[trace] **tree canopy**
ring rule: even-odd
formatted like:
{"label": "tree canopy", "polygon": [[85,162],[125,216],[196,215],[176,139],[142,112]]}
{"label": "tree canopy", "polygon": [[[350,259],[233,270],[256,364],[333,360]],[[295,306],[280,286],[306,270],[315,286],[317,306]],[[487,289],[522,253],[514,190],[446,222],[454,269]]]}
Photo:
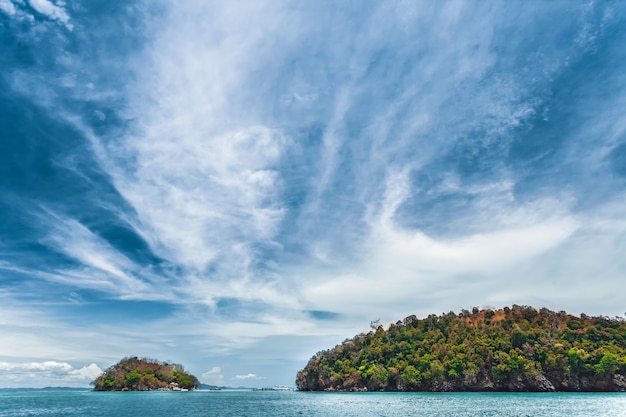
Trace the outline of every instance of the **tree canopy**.
{"label": "tree canopy", "polygon": [[573,316],[566,313],[515,305],[498,310],[474,308],[472,312],[465,310],[458,314],[430,315],[423,319],[410,316],[389,326],[387,330],[380,326],[374,330],[345,341],[332,349],[319,352],[313,356],[304,369],[298,372],[296,383],[300,390],[373,390],[396,391],[436,391],[449,390],[478,391],[487,390],[512,391],[626,391],[626,322],[621,318]]}
{"label": "tree canopy", "polygon": [[192,389],[197,388],[200,384],[196,377],[184,371],[183,365],[166,363],[150,359],[133,357],[127,357],[109,368],[101,375],[92,382],[96,391],[139,391],[177,389]]}

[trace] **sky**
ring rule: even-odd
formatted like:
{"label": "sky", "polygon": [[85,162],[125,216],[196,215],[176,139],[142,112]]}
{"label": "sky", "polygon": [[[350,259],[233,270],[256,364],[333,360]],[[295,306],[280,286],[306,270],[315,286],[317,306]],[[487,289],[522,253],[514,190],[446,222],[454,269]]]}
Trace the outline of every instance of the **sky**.
{"label": "sky", "polygon": [[386,326],[413,313],[419,317],[464,309],[526,305],[572,313],[624,317],[626,227],[626,4],[616,1],[241,1],[0,0],[0,387],[86,386],[103,370],[129,355],[179,363],[206,384],[237,386],[294,385],[295,376],[312,355],[367,330],[374,319]]}

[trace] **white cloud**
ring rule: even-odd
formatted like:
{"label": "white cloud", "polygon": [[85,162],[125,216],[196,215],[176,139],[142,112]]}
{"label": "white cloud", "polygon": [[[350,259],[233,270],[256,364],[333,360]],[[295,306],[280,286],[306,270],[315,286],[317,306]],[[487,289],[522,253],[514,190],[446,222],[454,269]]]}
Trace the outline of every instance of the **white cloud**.
{"label": "white cloud", "polygon": [[69,379],[75,380],[83,382],[90,382],[102,374],[103,370],[99,366],[92,362],[90,365],[82,367],[83,368],[71,370],[69,373]]}
{"label": "white cloud", "polygon": [[[441,167],[442,181],[425,190],[416,190],[413,177],[435,171],[428,166],[448,156],[461,143],[469,154],[495,148],[495,160],[507,154],[514,132],[535,117],[544,100],[541,88],[565,67],[568,52],[557,48],[535,66],[524,69],[533,80],[532,88],[514,71],[496,70],[494,66],[510,64],[493,50],[505,13],[501,6],[485,5],[475,10],[456,2],[442,7],[406,4],[376,8],[371,16],[341,17],[343,25],[326,25],[327,15],[312,16],[271,3],[243,12],[237,5],[191,2],[171,9],[155,25],[156,37],[142,53],[135,83],[127,86],[128,117],[136,121],[133,132],[119,140],[96,142],[101,162],[111,174],[120,193],[130,202],[138,215],[132,225],[156,253],[181,269],[175,291],[214,307],[217,298],[255,299],[296,311],[305,307],[348,311],[347,301],[361,299],[365,307],[373,299],[391,304],[403,287],[420,292],[430,285],[466,286],[468,274],[490,282],[494,277],[544,256],[569,242],[580,228],[580,218],[571,208],[571,197],[564,194],[523,203],[515,199],[516,176],[501,162],[493,162],[494,179],[468,182],[450,167]],[[472,198],[463,211],[451,212],[460,228],[453,237],[405,226],[396,217],[406,200],[463,194]],[[311,155],[309,189],[299,213],[292,213],[282,194],[289,175],[279,168],[294,149]],[[296,266],[264,259],[259,246],[270,245],[280,251],[289,249],[285,242],[300,244],[312,254],[310,261]],[[117,277],[131,269],[119,258],[94,258],[74,249],[74,256]],[[292,133],[311,122],[323,127],[318,147],[308,148]],[[367,285],[385,276],[389,291],[376,292]],[[283,63],[295,61],[303,59],[310,74],[297,66],[284,70]],[[280,230],[289,214],[297,218],[290,230]],[[520,17],[520,27],[536,18],[532,11]],[[352,228],[358,229],[349,240],[337,239]],[[392,62],[405,62],[405,72],[397,72]],[[400,85],[388,100],[379,94]],[[377,53],[392,48],[393,60]],[[352,206],[338,206],[343,199],[352,201]],[[303,49],[316,57],[310,64]],[[425,27],[415,39],[416,27]],[[308,100],[283,100],[303,96]]]}
{"label": "white cloud", "polygon": [[446,273],[475,272],[490,270],[495,271],[511,266],[518,262],[526,261],[557,246],[569,238],[578,227],[577,221],[570,217],[526,221],[512,227],[495,229],[461,238],[448,240],[432,238],[419,231],[413,232],[383,225],[374,229],[374,242],[378,241],[376,251],[381,262],[394,259],[402,264],[408,264],[424,270],[435,270]]}
{"label": "white cloud", "polygon": [[[368,232],[356,261],[344,260],[340,268],[328,271],[324,268],[294,271],[301,274],[302,293],[312,309],[339,312],[348,317],[381,316],[388,320],[397,320],[401,314],[415,313],[417,304],[429,315],[428,306],[435,305],[434,299],[445,299],[451,306],[447,309],[459,309],[468,299],[477,304],[489,302],[501,305],[519,302],[515,296],[525,299],[531,295],[520,290],[528,282],[520,278],[520,289],[514,289],[509,285],[511,297],[497,296],[500,280],[515,271],[524,270],[532,277],[544,256],[569,245],[585,223],[570,211],[568,199],[545,199],[522,205],[511,196],[508,183],[487,185],[462,191],[475,194],[471,214],[453,237],[430,235],[420,230],[405,228],[395,222],[396,212],[410,194],[407,171],[401,171],[388,175],[385,190],[378,206],[373,204],[367,215]],[[547,280],[535,277],[534,292],[539,292],[550,287]],[[457,187],[449,183],[444,187]],[[543,271],[539,276],[547,276]]]}
{"label": "white cloud", "polygon": [[224,376],[222,373],[221,367],[214,367],[210,370],[205,372],[201,374],[201,382],[210,385],[223,386],[225,385]]}
{"label": "white cloud", "polygon": [[[192,131],[194,124],[190,124],[187,131],[168,134],[168,126],[162,125],[154,133],[126,144],[135,155],[138,164],[132,177],[116,175],[117,188],[136,209],[141,220],[138,230],[146,239],[157,254],[194,272],[204,272],[209,265],[220,258],[229,259],[238,248],[237,258],[250,258],[249,249],[244,246],[237,248],[237,244],[271,239],[282,216],[282,209],[274,202],[273,193],[279,177],[271,165],[277,163],[286,141],[280,134],[265,128],[254,127],[214,137],[203,137]],[[183,139],[173,140],[180,135]]]}
{"label": "white cloud", "polygon": [[[252,54],[265,34],[262,30],[240,32],[231,27],[231,21],[242,19],[241,27],[255,27],[252,16],[226,4],[206,5],[199,2],[181,8],[173,8],[152,42],[153,46],[143,51],[141,63],[150,62],[150,68],[137,68],[138,82],[128,86],[128,112],[136,122],[132,133],[108,142],[92,135],[101,164],[108,170],[118,191],[132,206],[137,215],[130,224],[156,255],[175,266],[179,272],[172,282],[182,293],[213,306],[217,297],[226,296],[280,300],[281,296],[271,287],[277,276],[270,272],[261,277],[256,276],[258,265],[264,261],[261,247],[281,247],[276,238],[287,210],[281,198],[283,183],[279,166],[294,142],[277,124],[260,122],[252,113],[262,110],[242,100],[250,65],[256,65]],[[94,259],[78,253],[83,259],[118,276],[129,271],[110,259]],[[225,38],[220,32],[222,14],[228,15]],[[205,32],[207,16],[214,30]]]}
{"label": "white cloud", "polygon": [[49,372],[55,374],[66,374],[73,369],[69,364],[52,361],[47,361],[45,362],[15,363],[0,362],[0,370],[7,372],[15,372],[13,373],[22,372],[36,371]]}
{"label": "white cloud", "polygon": [[262,379],[256,376],[258,375],[256,375],[252,373],[248,373],[248,374],[241,375],[237,375],[232,379],[238,380],[257,379]]}
{"label": "white cloud", "polygon": [[76,370],[69,364],[64,362],[48,361],[43,362],[24,362],[18,363],[4,362],[0,362],[0,375],[3,380],[3,386],[7,387],[66,386],[79,386],[86,387],[96,377],[102,373],[102,370],[94,363]]}
{"label": "white cloud", "polygon": [[0,9],[10,16],[11,16],[16,14],[16,10],[14,5],[13,4],[10,0],[0,0]]}
{"label": "white cloud", "polygon": [[49,0],[29,0],[30,5],[38,12],[45,15],[49,18],[53,20],[57,20],[65,25],[68,30],[73,30],[73,25],[69,23],[70,17],[64,8],[58,5],[56,5]]}
{"label": "white cloud", "polygon": [[41,224],[49,228],[49,235],[43,241],[60,252],[76,260],[81,266],[75,269],[68,269],[53,271],[43,271],[37,273],[40,277],[76,285],[85,288],[93,288],[126,297],[146,297],[151,298],[160,292],[155,290],[145,279],[150,277],[150,273],[143,273],[140,278],[136,275],[141,269],[107,242],[82,224],[74,219],[62,217],[46,209],[40,217]]}

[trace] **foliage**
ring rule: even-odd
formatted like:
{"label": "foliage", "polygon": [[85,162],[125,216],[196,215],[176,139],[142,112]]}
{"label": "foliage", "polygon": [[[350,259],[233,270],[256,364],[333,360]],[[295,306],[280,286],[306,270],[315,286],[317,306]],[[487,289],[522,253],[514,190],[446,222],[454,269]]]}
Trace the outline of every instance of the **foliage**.
{"label": "foliage", "polygon": [[101,375],[92,382],[96,391],[140,391],[166,389],[173,387],[177,387],[181,389],[192,389],[197,388],[200,384],[196,377],[184,371],[184,368],[178,364],[163,363],[155,360],[147,359],[142,359],[135,357],[128,357],[123,359],[118,363],[109,368]]}
{"label": "foliage", "polygon": [[[541,390],[556,384],[554,389],[570,389],[583,377],[610,381],[613,374],[626,375],[626,322],[620,318],[573,316],[566,313],[515,305],[499,310],[473,308],[472,312],[464,310],[458,315],[452,312],[440,316],[432,315],[420,320],[412,316],[389,326],[387,330],[380,327],[366,334],[361,334],[329,350],[317,353],[298,374],[296,383],[301,390],[439,390],[449,386],[469,390],[489,389],[524,390]],[[530,381],[525,386],[514,381]]]}

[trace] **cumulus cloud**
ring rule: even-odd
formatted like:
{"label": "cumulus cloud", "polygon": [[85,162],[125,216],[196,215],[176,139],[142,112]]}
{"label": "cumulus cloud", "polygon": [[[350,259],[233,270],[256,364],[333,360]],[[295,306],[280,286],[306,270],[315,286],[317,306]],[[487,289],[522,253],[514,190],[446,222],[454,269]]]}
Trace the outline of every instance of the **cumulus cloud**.
{"label": "cumulus cloud", "polygon": [[0,362],[0,372],[5,380],[5,386],[81,386],[85,387],[93,380],[103,372],[95,363],[76,369],[66,362],[47,361],[42,362],[24,362],[20,363]]}
{"label": "cumulus cloud", "polygon": [[221,367],[213,367],[212,369],[201,374],[201,379],[203,383],[211,385],[221,386],[225,386],[224,376],[222,373]]}
{"label": "cumulus cloud", "polygon": [[66,374],[73,369],[69,364],[52,361],[45,361],[47,362],[14,363],[0,362],[0,369],[4,371],[15,372],[22,372],[37,371],[48,372],[56,374]]}
{"label": "cumulus cloud", "polygon": [[99,366],[94,363],[83,367],[79,369],[74,369],[69,372],[69,379],[80,381],[87,381],[91,382],[100,375],[102,374],[103,370]]}

